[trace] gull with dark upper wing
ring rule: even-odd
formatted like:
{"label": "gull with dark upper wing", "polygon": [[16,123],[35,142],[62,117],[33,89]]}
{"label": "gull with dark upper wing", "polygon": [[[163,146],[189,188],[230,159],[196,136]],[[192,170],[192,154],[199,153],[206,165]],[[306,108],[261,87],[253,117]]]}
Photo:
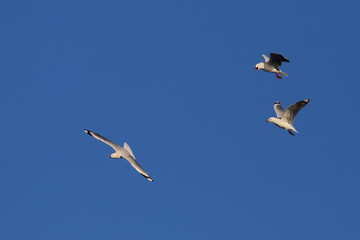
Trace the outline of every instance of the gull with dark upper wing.
{"label": "gull with dark upper wing", "polygon": [[291,135],[295,136],[294,132],[298,133],[296,129],[294,128],[292,124],[295,119],[296,116],[299,111],[310,102],[310,99],[307,99],[300,101],[286,108],[286,110],[284,111],[280,102],[276,101],[274,104],[274,109],[277,115],[277,117],[271,117],[265,122],[271,122],[278,126],[279,127],[288,130],[288,131]]}
{"label": "gull with dark upper wing", "polygon": [[84,128],[84,132],[97,139],[103,142],[111,147],[116,151],[110,155],[110,158],[117,158],[117,159],[121,158],[125,158],[135,169],[137,171],[146,178],[150,181],[152,182],[154,181],[149,175],[140,165],[135,159],[135,157],[130,147],[125,141],[124,146],[125,147],[122,147],[109,140],[95,132],[85,129]]}
{"label": "gull with dark upper wing", "polygon": [[270,53],[270,58],[263,54],[262,56],[264,57],[265,61],[263,62],[261,62],[255,65],[255,70],[259,70],[260,69],[267,72],[274,73],[275,73],[277,78],[279,79],[283,79],[282,78],[279,74],[281,74],[285,76],[288,76],[288,74],[284,72],[281,71],[279,67],[282,65],[282,62],[290,62],[288,59],[281,55],[276,53]]}

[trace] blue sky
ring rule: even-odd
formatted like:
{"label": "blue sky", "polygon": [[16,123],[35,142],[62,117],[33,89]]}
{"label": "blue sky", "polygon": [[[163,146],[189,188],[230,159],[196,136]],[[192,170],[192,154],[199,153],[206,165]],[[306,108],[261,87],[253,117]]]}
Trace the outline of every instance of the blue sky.
{"label": "blue sky", "polygon": [[[356,22],[360,3],[353,1],[201,1],[141,1],[15,1],[2,2],[0,9],[0,71],[1,85],[0,92],[2,130],[0,180],[0,238],[10,240],[31,239],[126,239],[133,240],[154,239],[158,240],[199,239],[299,240],[306,239],[348,240],[360,238],[360,181],[358,109],[360,83],[357,69],[359,33]],[[110,159],[112,149],[83,133],[84,128],[95,131],[120,144],[128,142],[140,163],[156,181],[152,184],[131,168],[127,161]],[[295,137],[264,120],[274,115],[273,104],[277,99],[286,106],[306,98],[312,100],[299,114],[293,125],[300,133]],[[281,68],[290,76],[279,81],[273,74],[254,71],[254,65],[263,60],[260,55],[278,51],[292,61]]]}

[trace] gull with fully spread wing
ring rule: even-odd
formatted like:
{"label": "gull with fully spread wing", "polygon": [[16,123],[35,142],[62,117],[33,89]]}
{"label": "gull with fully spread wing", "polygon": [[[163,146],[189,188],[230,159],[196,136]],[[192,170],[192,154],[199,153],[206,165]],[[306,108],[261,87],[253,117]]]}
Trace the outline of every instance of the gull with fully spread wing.
{"label": "gull with fully spread wing", "polygon": [[295,135],[292,131],[298,133],[296,129],[294,128],[292,124],[295,119],[296,116],[299,111],[310,102],[310,99],[307,99],[300,101],[286,108],[286,110],[284,111],[280,102],[276,101],[274,104],[274,109],[277,115],[277,118],[273,117],[271,117],[265,122],[271,122],[278,126],[279,127],[288,130],[288,131],[291,135],[295,136]]}
{"label": "gull with fully spread wing", "polygon": [[154,181],[149,175],[140,165],[135,159],[135,157],[130,147],[125,141],[124,146],[125,147],[122,147],[109,140],[95,132],[85,129],[84,128],[84,132],[97,139],[103,142],[111,147],[116,151],[110,155],[110,158],[117,158],[117,159],[121,158],[125,158],[135,169],[137,171],[146,178],[150,181],[152,182]]}
{"label": "gull with fully spread wing", "polygon": [[280,79],[282,79],[282,77],[278,75],[281,74],[285,76],[288,76],[288,74],[284,72],[281,71],[279,67],[281,66],[282,62],[290,62],[288,59],[281,55],[276,53],[270,53],[270,58],[263,54],[262,56],[264,57],[265,61],[257,64],[256,63],[255,70],[263,69],[261,70],[272,73],[275,73],[277,78]]}

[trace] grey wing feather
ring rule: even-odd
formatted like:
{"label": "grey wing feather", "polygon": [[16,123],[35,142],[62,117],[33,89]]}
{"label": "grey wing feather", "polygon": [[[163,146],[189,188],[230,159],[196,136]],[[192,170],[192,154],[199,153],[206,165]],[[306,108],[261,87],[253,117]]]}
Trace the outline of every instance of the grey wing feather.
{"label": "grey wing feather", "polygon": [[283,118],[285,112],[282,107],[281,103],[277,101],[277,102],[274,103],[274,109],[277,115],[277,118]]}
{"label": "grey wing feather", "polygon": [[104,137],[97,133],[86,129],[84,129],[84,132],[97,139],[112,147],[115,151],[121,150],[122,148],[122,147],[118,145]]}
{"label": "grey wing feather", "polygon": [[295,119],[296,116],[299,111],[310,102],[310,99],[307,99],[300,101],[288,107],[285,111],[285,113],[283,119],[287,121],[288,123],[292,124]]}

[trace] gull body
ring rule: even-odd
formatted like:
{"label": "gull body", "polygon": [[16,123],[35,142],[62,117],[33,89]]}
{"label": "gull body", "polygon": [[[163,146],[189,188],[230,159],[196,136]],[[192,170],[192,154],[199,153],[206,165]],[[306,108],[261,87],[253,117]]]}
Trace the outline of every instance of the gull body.
{"label": "gull body", "polygon": [[282,79],[282,77],[278,75],[281,74],[285,76],[288,76],[288,74],[280,70],[280,68],[279,68],[282,64],[282,62],[290,62],[288,59],[281,55],[276,53],[270,53],[270,58],[263,54],[262,56],[264,57],[265,61],[263,62],[261,62],[255,65],[255,70],[259,70],[260,69],[267,72],[274,73],[275,73],[277,78],[280,79]]}
{"label": "gull body", "polygon": [[290,124],[282,119],[277,118],[273,117],[271,117],[266,121],[269,122],[274,123],[274,124],[283,129],[287,130],[291,130],[297,133],[299,132],[294,128],[295,127],[291,124]]}
{"label": "gull body", "polygon": [[152,182],[154,181],[149,175],[140,165],[135,159],[135,157],[130,147],[125,141],[124,146],[125,147],[122,147],[113,142],[109,140],[97,133],[86,129],[84,129],[84,132],[97,139],[103,142],[111,147],[116,151],[110,155],[110,159],[111,158],[117,159],[124,158],[131,164],[133,168],[150,181]]}
{"label": "gull body", "polygon": [[288,131],[291,135],[295,136],[294,132],[298,133],[298,132],[294,127],[292,124],[295,119],[296,116],[299,111],[310,102],[310,99],[306,99],[298,102],[290,106],[284,111],[280,102],[276,101],[274,104],[274,109],[277,115],[277,117],[271,117],[266,121],[273,123],[277,126],[284,129],[288,130]]}

